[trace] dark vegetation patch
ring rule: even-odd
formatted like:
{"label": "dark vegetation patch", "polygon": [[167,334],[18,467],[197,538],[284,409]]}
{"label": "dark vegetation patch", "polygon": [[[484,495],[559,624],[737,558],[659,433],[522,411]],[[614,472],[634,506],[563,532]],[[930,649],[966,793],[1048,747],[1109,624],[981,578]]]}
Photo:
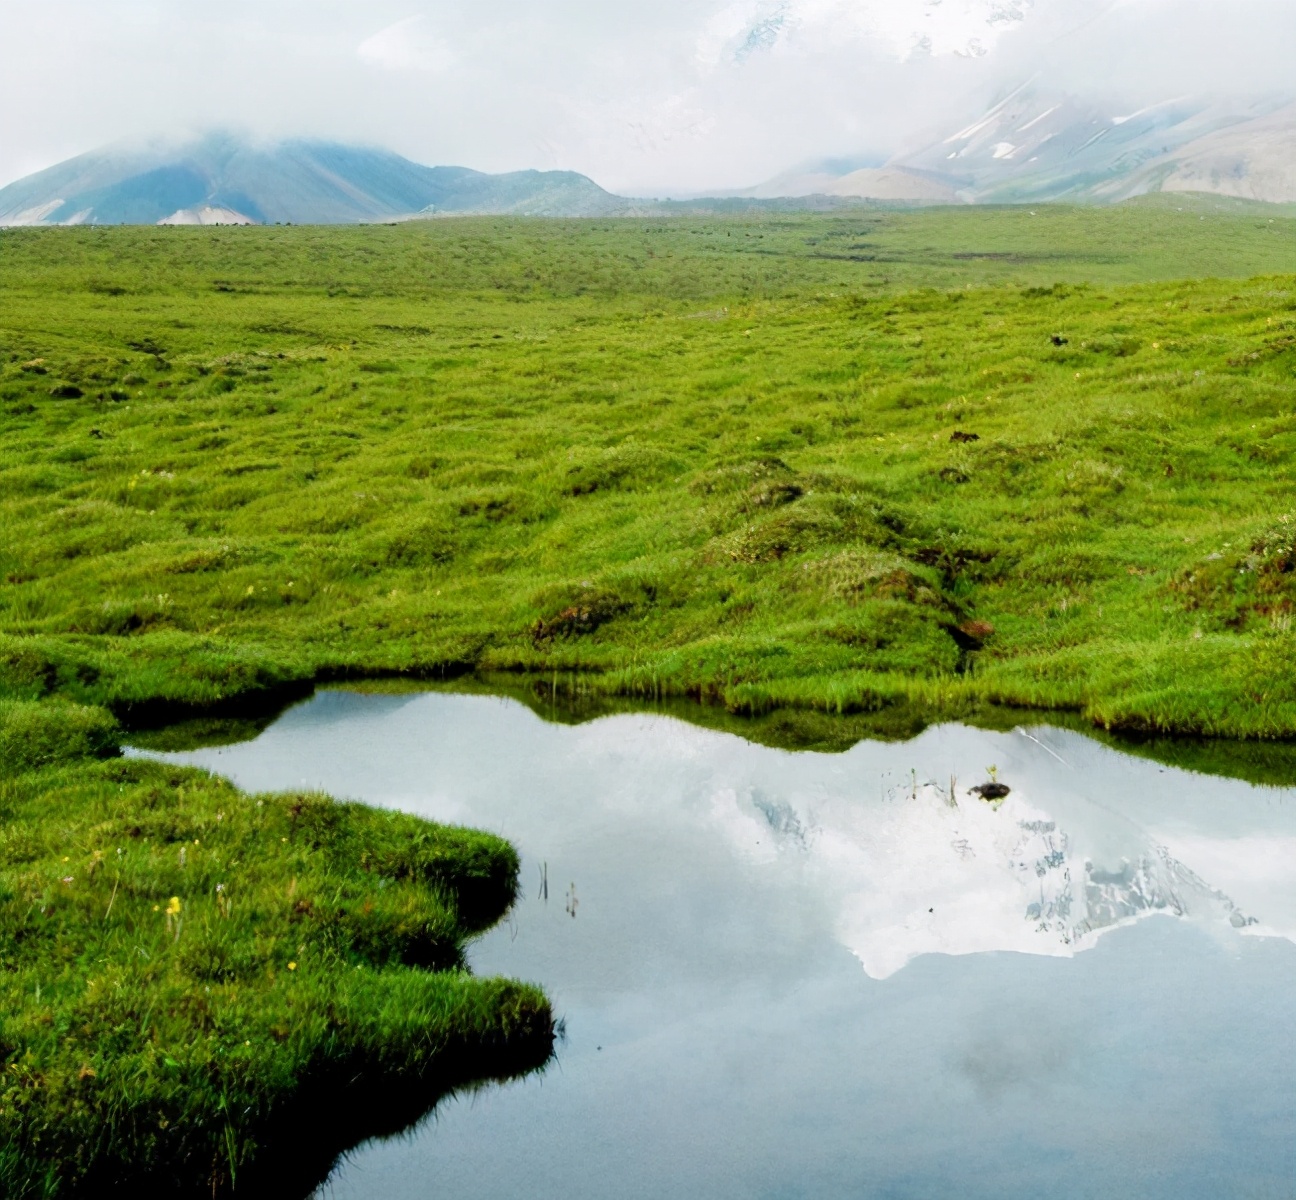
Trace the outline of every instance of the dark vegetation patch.
{"label": "dark vegetation patch", "polygon": [[632,443],[615,446],[600,450],[569,453],[563,469],[562,490],[572,496],[590,495],[596,492],[621,490],[634,491],[653,487],[676,473],[680,466],[672,456],[654,447],[637,445]]}
{"label": "dark vegetation patch", "polygon": [[575,586],[561,585],[544,589],[532,599],[532,605],[542,611],[530,628],[532,643],[538,647],[560,640],[586,637],[620,616],[651,606],[658,599],[655,584],[637,580],[626,580],[618,586],[585,582]]}
{"label": "dark vegetation patch", "polygon": [[1226,626],[1239,629],[1260,622],[1274,629],[1287,630],[1296,611],[1296,518],[1288,513],[1242,544],[1229,543],[1174,576],[1168,587],[1181,598],[1187,609]]}

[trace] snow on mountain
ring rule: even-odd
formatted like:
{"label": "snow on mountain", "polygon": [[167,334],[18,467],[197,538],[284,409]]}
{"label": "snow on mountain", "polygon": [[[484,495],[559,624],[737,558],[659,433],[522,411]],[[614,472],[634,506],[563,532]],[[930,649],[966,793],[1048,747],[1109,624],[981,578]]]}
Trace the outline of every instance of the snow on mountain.
{"label": "snow on mountain", "polygon": [[[1072,803],[1063,814],[1047,811],[1015,791],[1000,805],[989,804],[966,791],[917,782],[877,801],[820,793],[811,800],[774,803],[764,796],[727,791],[716,799],[715,817],[737,846],[748,853],[794,854],[836,915],[836,934],[871,978],[886,979],[919,955],[1003,952],[1069,957],[1092,947],[1104,933],[1158,914],[1248,931],[1258,920],[1174,855],[1153,832],[1114,818],[1102,804]],[[1279,937],[1293,935],[1282,914],[1290,909],[1293,872],[1289,864],[1279,871],[1270,899]],[[1235,882],[1226,862],[1228,842],[1198,836],[1186,849]]]}
{"label": "snow on mountain", "polygon": [[972,122],[914,153],[898,156],[890,165],[943,178],[967,201],[1008,203],[1053,200],[1104,201],[1160,190],[1192,190],[1262,199],[1296,199],[1291,180],[1296,164],[1296,112],[1277,98],[1234,103],[1195,97],[1173,97],[1132,111],[1026,86],[1015,91]]}
{"label": "snow on mountain", "polygon": [[1233,102],[1184,95],[1137,107],[1088,100],[1039,88],[1034,83],[1021,86],[972,120],[918,148],[895,156],[886,165],[855,169],[845,164],[823,163],[785,173],[735,195],[756,198],[827,196],[930,203],[1114,202],[1150,192],[1201,192],[1244,199],[1278,202],[1296,202],[1296,106],[1279,97]]}

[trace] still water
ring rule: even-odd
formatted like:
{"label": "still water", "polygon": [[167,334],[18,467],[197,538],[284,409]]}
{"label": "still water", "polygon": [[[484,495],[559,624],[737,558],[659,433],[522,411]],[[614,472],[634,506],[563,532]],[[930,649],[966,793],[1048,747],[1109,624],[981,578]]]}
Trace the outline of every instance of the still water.
{"label": "still water", "polygon": [[[873,1200],[1296,1197],[1296,793],[1183,772],[1113,751],[1075,734],[1041,727],[1001,734],[943,725],[906,744],[863,743],[844,754],[784,753],[657,715],[618,715],[580,726],[550,725],[513,700],[437,693],[395,696],[324,692],[288,712],[253,742],[165,757],[210,767],[252,790],[308,787],[502,833],[523,853],[523,896],[511,919],[471,948],[473,969],[542,983],[568,1034],[545,1075],[451,1100],[409,1136],[363,1147],[338,1167],[320,1196],[344,1200],[675,1200]],[[967,792],[993,766],[1012,792],[997,809]]]}

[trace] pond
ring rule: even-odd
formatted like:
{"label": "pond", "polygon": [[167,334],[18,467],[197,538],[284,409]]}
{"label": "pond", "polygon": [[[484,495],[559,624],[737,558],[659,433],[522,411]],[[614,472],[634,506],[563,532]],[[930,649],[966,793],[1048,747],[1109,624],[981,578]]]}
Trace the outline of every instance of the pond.
{"label": "pond", "polygon": [[[901,745],[867,741],[842,754],[782,752],[656,714],[615,715],[580,725],[550,724],[513,699],[436,692],[388,696],[329,690],[297,705],[251,742],[164,756],[218,770],[249,790],[310,788],[503,833],[523,854],[523,895],[511,919],[471,947],[474,970],[540,982],[567,1026],[555,1063],[541,1076],[452,1098],[409,1136],[363,1146],[338,1167],[319,1195],[337,1200],[496,1200],[937,1198],[1296,1196],[1296,792],[1182,771],[1046,726],[999,733],[946,724]],[[968,792],[992,775],[1012,790],[997,807]]]}

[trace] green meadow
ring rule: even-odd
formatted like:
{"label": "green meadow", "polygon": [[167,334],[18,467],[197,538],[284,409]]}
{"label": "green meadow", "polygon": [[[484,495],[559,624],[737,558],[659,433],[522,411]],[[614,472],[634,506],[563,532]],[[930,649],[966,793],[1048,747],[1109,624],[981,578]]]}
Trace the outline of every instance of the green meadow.
{"label": "green meadow", "polygon": [[[508,909],[517,857],[498,840],[307,797],[249,797],[206,775],[113,756],[123,739],[165,745],[168,725],[256,711],[321,681],[471,677],[591,706],[703,699],[725,720],[793,739],[798,720],[841,714],[851,731],[905,732],[938,717],[1000,722],[1027,708],[1107,732],[1279,741],[1296,734],[1296,218],[1271,208],[1221,207],[1189,197],[1104,208],[970,209],[578,222],[460,219],[360,228],[0,230],[0,787],[1,1187],[16,1197],[120,1186],[146,1166],[177,1192],[227,1192],[282,1169],[261,1152],[342,1080],[394,1081],[392,1127],[454,1085],[536,1068],[550,1052],[554,1020],[538,990],[465,974],[461,945]],[[373,1131],[335,1129],[321,1155]]]}
{"label": "green meadow", "polygon": [[9,694],[32,699],[51,691],[137,719],[295,682],[382,673],[557,672],[595,690],[638,696],[701,695],[741,712],[799,705],[852,712],[910,700],[940,711],[994,703],[1078,711],[1106,727],[1270,738],[1294,732],[1291,454],[1295,441],[1296,221],[1134,206],[1113,210],[1001,210],[659,223],[430,222],[361,229],[11,231],[0,240],[3,558],[0,665]]}

